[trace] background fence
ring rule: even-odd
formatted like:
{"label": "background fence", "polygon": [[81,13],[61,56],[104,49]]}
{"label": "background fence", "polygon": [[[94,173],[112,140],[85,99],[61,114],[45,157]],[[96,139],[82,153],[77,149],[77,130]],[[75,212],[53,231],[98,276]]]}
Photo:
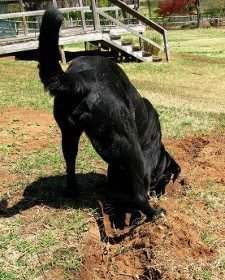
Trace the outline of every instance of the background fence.
{"label": "background fence", "polygon": [[[163,26],[163,27],[167,29],[184,28],[196,28],[197,26],[197,16],[195,15],[192,15],[188,16],[177,16],[159,17],[151,17],[151,21],[152,20]],[[202,15],[202,23],[203,27],[210,27],[208,26],[218,27],[225,26],[225,17],[213,17],[210,15],[204,14],[206,15]]]}

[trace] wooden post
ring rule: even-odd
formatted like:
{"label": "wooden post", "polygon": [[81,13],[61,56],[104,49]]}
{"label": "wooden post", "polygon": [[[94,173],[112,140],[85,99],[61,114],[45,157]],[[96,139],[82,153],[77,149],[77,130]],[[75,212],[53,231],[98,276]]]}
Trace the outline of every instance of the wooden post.
{"label": "wooden post", "polygon": [[93,18],[94,28],[94,30],[98,30],[100,25],[99,18],[99,16],[97,12],[97,8],[95,0],[91,0],[91,6]]}
{"label": "wooden post", "polygon": [[[26,18],[25,16],[22,16],[22,19],[24,28],[24,32],[27,37],[28,34],[28,29],[27,25]],[[23,0],[19,0],[20,8],[21,12],[25,12],[24,7],[24,5]]]}
{"label": "wooden post", "polygon": [[57,7],[57,1],[56,0],[52,0],[54,6]]}
{"label": "wooden post", "polygon": [[[69,13],[66,13],[66,18],[68,19],[64,20],[64,27],[67,28],[69,27],[70,21]],[[69,6],[67,0],[63,0],[62,3],[62,8],[68,8]]]}
{"label": "wooden post", "polygon": [[[86,30],[86,26],[85,13],[84,11],[81,11],[81,15],[82,25],[83,30]],[[83,1],[81,0],[79,0],[79,3],[80,7],[83,7]]]}
{"label": "wooden post", "polygon": [[118,21],[119,19],[119,14],[117,9],[115,12],[115,17]]}
{"label": "wooden post", "polygon": [[170,59],[169,47],[168,42],[167,32],[165,29],[163,34],[164,46],[164,50],[166,57],[166,59],[169,63]]}
{"label": "wooden post", "polygon": [[60,56],[61,54],[61,60],[63,64],[66,64],[66,58],[64,48],[64,46],[59,46]]}
{"label": "wooden post", "polygon": [[[143,50],[144,46],[143,41],[140,37],[139,40],[139,44],[141,49]],[[139,33],[143,35],[143,32],[139,32]]]}
{"label": "wooden post", "polygon": [[90,42],[86,42],[84,43],[85,45],[85,51],[90,51]]}

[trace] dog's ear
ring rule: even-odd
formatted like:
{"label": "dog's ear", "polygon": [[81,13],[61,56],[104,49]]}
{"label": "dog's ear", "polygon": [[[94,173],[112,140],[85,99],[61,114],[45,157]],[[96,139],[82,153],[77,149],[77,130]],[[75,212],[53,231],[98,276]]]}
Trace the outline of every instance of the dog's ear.
{"label": "dog's ear", "polygon": [[165,194],[165,190],[166,186],[169,182],[171,177],[171,174],[167,173],[166,173],[162,175],[159,179],[155,185],[155,189],[154,190],[157,197],[161,197],[160,196]]}
{"label": "dog's ear", "polygon": [[180,167],[174,159],[170,156],[169,155],[170,164],[169,162],[168,171],[172,174],[172,178],[171,179],[173,180],[173,184],[175,181],[178,177],[181,171],[181,168]]}
{"label": "dog's ear", "polygon": [[178,177],[181,171],[181,169],[180,167],[174,159],[166,152],[167,162],[168,160],[168,165],[165,169],[163,174],[160,177],[154,187],[155,187],[154,190],[157,196],[164,195],[166,186],[172,178],[174,184],[175,181]]}

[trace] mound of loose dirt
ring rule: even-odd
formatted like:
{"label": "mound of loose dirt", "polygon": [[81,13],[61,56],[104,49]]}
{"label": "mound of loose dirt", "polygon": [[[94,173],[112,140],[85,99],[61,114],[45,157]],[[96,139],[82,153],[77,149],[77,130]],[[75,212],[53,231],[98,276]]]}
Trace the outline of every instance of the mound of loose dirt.
{"label": "mound of loose dirt", "polygon": [[[212,262],[217,254],[216,250],[202,241],[199,232],[199,225],[207,223],[207,205],[205,201],[187,196],[187,192],[199,188],[204,192],[206,182],[210,182],[213,179],[221,189],[224,188],[225,176],[224,168],[225,164],[225,131],[204,137],[191,137],[177,141],[168,141],[164,144],[170,149],[182,168],[182,175],[175,184],[170,183],[167,189],[166,195],[164,199],[154,202],[163,207],[167,210],[167,216],[154,222],[150,222],[137,226],[127,226],[123,229],[116,229],[110,222],[110,214],[103,213],[103,221],[102,226],[105,232],[104,242],[100,242],[99,228],[96,223],[90,224],[90,229],[85,238],[84,253],[85,251],[84,262],[82,268],[76,276],[80,280],[105,279],[119,280],[130,279],[191,279],[189,275],[194,275],[194,264],[199,263],[203,263],[202,270],[207,269],[207,264]],[[200,275],[194,279],[203,279]],[[124,221],[129,221],[129,213],[126,220]]]}

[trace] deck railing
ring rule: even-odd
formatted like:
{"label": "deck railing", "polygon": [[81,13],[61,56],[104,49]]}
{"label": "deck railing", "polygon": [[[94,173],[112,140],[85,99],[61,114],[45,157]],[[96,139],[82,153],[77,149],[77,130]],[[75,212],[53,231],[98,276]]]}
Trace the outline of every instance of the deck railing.
{"label": "deck railing", "polygon": [[[21,27],[20,28],[26,36],[27,34],[28,36],[29,31],[33,31],[31,30],[33,29],[28,27],[33,23],[34,25],[36,22],[37,27],[39,27],[41,21],[41,17],[42,17],[45,11],[46,10],[37,10],[35,11],[30,11],[18,12],[14,13],[0,14],[0,21],[5,21],[10,22],[14,24],[16,29],[19,29],[15,25],[20,25]],[[79,21],[75,20],[73,21],[80,23],[76,26],[82,27],[85,32],[87,25],[95,27],[94,26],[95,16],[96,14],[90,6],[82,6],[82,1],[80,1],[80,7],[76,7],[62,8],[58,9],[64,14],[68,14],[72,12],[79,12],[81,16]],[[118,11],[121,10],[118,6],[112,6],[108,7],[98,7],[98,11],[105,11],[105,12],[109,11],[113,12],[117,15],[118,15]],[[92,14],[92,16],[86,16],[86,14]],[[131,7],[134,5],[128,5]],[[29,18],[33,18],[30,21]]]}
{"label": "deck railing", "polygon": [[[106,7],[98,7],[95,0],[91,0],[91,6],[82,6],[82,0],[79,0],[80,7],[59,8],[59,10],[64,14],[68,14],[72,12],[80,12],[80,20],[78,23],[81,28],[84,32],[93,30],[98,31],[105,28],[104,21],[120,27],[131,33],[136,36],[140,40],[145,41],[150,44],[161,50],[165,53],[167,61],[169,61],[169,52],[167,35],[167,31],[162,27],[136,11],[137,10],[132,9],[133,5],[128,5],[120,0],[110,0],[114,6]],[[37,37],[42,14],[43,15],[46,10],[38,10],[36,11],[25,11],[14,13],[0,14],[0,21],[11,21],[14,25],[18,33],[23,32],[25,37],[33,36]],[[126,19],[122,20],[119,17],[119,11],[123,11],[123,13],[129,14],[132,19],[136,19],[136,21],[144,24],[159,33],[163,38],[163,46],[160,45],[152,40],[146,36],[134,30],[128,23]],[[64,27],[69,28],[69,21],[67,21],[65,16]],[[87,16],[88,13],[93,15]],[[89,24],[87,23],[89,18]]]}

